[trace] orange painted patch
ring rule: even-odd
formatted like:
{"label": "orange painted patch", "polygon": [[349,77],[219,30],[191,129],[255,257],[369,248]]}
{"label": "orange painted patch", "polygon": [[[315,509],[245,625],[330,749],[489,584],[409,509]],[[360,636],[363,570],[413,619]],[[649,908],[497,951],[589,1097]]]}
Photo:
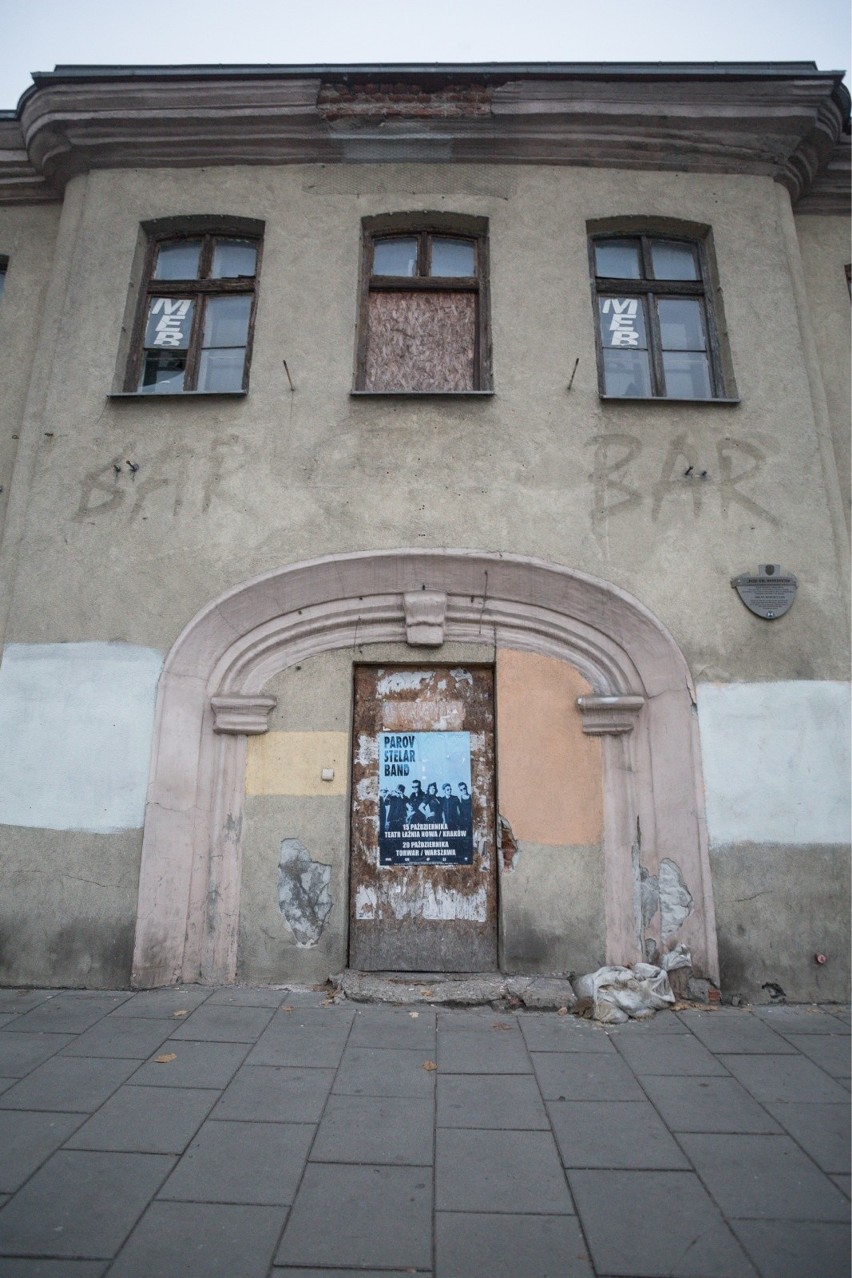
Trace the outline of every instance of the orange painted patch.
{"label": "orange painted patch", "polygon": [[594,691],[576,669],[557,659],[503,648],[497,652],[496,673],[498,796],[499,811],[511,823],[516,839],[551,845],[594,845],[601,841],[603,818],[602,755],[600,739],[584,735],[576,698]]}

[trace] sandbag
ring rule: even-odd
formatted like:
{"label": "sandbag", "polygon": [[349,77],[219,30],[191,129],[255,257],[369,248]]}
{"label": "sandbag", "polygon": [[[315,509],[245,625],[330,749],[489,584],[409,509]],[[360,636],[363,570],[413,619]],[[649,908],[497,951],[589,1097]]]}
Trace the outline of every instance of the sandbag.
{"label": "sandbag", "polygon": [[594,1019],[605,1024],[619,1024],[630,1018],[640,1019],[652,1016],[654,1012],[674,1004],[675,999],[665,970],[650,964],[638,963],[634,967],[606,966],[574,980],[574,990],[579,998],[592,1000]]}

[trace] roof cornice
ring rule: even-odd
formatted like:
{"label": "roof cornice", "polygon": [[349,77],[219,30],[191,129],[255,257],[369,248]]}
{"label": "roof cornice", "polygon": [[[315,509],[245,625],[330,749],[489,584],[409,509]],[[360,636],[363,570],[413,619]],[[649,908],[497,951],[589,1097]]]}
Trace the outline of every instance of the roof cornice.
{"label": "roof cornice", "polygon": [[46,198],[77,174],[103,168],[212,166],[217,165],[407,161],[568,165],[766,175],[784,184],[797,201],[826,167],[849,117],[849,96],[838,72],[821,72],[811,63],[779,64],[577,64],[398,67],[65,67],[37,75],[21,102],[17,119],[0,117],[0,200]]}

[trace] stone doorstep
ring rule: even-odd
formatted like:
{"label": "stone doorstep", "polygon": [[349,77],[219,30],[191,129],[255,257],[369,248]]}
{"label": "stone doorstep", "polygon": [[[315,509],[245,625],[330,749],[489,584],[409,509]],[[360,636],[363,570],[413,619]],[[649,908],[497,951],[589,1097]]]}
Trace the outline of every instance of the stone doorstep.
{"label": "stone doorstep", "polygon": [[510,1002],[538,1010],[557,1010],[572,1007],[577,1001],[570,981],[564,977],[507,976],[498,972],[448,974],[444,973],[368,973],[348,969],[331,979],[332,986],[349,1000],[366,1003],[442,1005],[452,1007],[489,1006],[493,1004]]}

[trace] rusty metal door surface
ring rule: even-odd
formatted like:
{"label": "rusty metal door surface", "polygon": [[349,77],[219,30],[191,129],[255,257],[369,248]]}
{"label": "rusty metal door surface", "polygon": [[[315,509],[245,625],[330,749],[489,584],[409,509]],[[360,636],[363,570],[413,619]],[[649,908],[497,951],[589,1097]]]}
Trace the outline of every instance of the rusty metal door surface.
{"label": "rusty metal door surface", "polygon": [[362,970],[449,971],[487,971],[497,967],[493,670],[479,667],[361,667],[355,668],[350,887],[350,967]]}

